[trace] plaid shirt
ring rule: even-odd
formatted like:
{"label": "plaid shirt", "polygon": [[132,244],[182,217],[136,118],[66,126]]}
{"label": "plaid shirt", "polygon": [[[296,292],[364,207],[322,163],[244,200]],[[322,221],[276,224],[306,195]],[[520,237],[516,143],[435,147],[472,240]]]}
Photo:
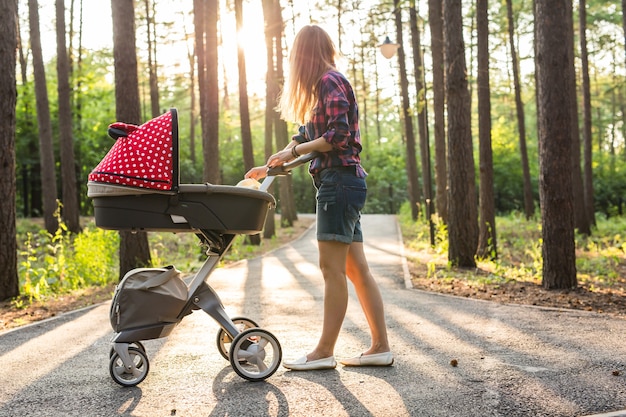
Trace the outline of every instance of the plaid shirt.
{"label": "plaid shirt", "polygon": [[312,161],[309,168],[310,174],[315,174],[324,169],[334,167],[356,166],[357,177],[364,178],[367,174],[360,164],[359,154],[362,150],[358,120],[358,110],[355,96],[352,87],[347,79],[339,72],[332,70],[322,76],[319,86],[319,101],[313,112],[311,120],[304,126],[300,126],[299,133],[291,138],[301,143],[321,137],[334,147],[331,151],[323,153]]}

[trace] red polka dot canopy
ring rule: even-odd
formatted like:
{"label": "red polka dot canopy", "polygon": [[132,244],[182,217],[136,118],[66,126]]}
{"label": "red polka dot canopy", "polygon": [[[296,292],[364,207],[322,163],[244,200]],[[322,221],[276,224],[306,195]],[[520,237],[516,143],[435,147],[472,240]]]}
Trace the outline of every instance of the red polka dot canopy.
{"label": "red polka dot canopy", "polygon": [[89,181],[125,186],[161,190],[172,190],[178,187],[178,154],[177,113],[174,108],[169,111],[139,126],[117,122],[109,126],[110,135],[117,138],[115,143],[108,153],[89,175]]}

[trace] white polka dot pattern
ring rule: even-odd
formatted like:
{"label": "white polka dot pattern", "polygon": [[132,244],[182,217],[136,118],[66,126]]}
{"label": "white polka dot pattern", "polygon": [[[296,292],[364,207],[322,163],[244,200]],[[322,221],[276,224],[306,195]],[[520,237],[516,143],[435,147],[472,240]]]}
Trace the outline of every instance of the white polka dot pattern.
{"label": "white polka dot pattern", "polygon": [[118,138],[113,146],[89,176],[90,181],[144,188],[163,190],[172,190],[173,166],[172,113],[168,112],[145,123],[125,137]]}

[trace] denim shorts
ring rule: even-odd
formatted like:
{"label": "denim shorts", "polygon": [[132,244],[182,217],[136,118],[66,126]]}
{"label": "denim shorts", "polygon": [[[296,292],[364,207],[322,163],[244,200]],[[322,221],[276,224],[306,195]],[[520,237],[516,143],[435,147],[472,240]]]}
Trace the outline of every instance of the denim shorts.
{"label": "denim shorts", "polygon": [[317,241],[337,241],[349,244],[353,242],[364,242],[360,223],[361,211],[365,203],[367,191],[365,179],[357,177],[354,167],[342,167],[338,168],[327,168],[314,176],[314,181],[317,192],[317,208],[316,212],[317,222]]}

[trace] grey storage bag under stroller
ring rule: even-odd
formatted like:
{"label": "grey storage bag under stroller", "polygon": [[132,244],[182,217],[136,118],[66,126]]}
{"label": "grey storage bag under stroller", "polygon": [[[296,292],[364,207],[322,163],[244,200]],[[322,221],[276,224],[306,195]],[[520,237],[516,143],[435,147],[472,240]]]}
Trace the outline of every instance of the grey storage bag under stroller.
{"label": "grey storage bag under stroller", "polygon": [[180,277],[180,272],[172,266],[162,268],[140,268],[129,271],[118,285],[114,294],[110,312],[111,325],[116,332],[162,323],[175,323],[179,321],[178,317],[187,302],[188,287]]}

